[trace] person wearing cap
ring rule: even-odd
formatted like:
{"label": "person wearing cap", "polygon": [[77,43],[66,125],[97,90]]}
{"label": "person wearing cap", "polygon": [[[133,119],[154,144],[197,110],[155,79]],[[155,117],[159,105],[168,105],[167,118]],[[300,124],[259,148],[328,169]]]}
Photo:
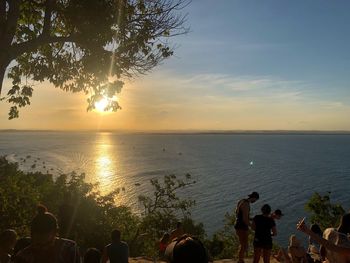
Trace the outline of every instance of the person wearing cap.
{"label": "person wearing cap", "polygon": [[284,215],[280,209],[276,209],[271,215],[271,217],[272,219],[277,220],[281,219],[282,215],[283,217]]}
{"label": "person wearing cap", "polygon": [[249,214],[250,214],[250,204],[255,202],[259,199],[259,195],[257,192],[253,192],[247,196],[249,197],[244,199],[243,199],[238,202],[235,210],[236,218],[235,226],[236,233],[239,239],[240,245],[238,256],[238,263],[244,263],[244,257],[246,252],[248,248],[248,239],[249,227],[251,226]]}

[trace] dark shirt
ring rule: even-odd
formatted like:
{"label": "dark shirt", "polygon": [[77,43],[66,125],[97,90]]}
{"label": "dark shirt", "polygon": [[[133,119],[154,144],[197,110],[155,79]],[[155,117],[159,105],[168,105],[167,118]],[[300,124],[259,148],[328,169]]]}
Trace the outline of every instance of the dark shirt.
{"label": "dark shirt", "polygon": [[257,244],[272,245],[272,239],[271,232],[272,228],[276,225],[273,219],[269,217],[261,215],[256,215],[253,220],[255,224],[255,232],[254,243]]}
{"label": "dark shirt", "polygon": [[106,246],[107,252],[108,257],[110,261],[110,263],[128,263],[129,250],[128,247],[127,243],[121,241],[117,243],[112,243]]}
{"label": "dark shirt", "polygon": [[[237,205],[236,212],[236,216],[235,229],[246,230],[250,229],[249,228],[247,224],[243,221],[243,213],[241,209],[242,204],[246,202],[248,202],[248,206],[249,205],[249,201],[246,199],[241,199]],[[248,209],[248,213],[249,215],[249,211]]]}
{"label": "dark shirt", "polygon": [[15,263],[76,263],[80,262],[79,254],[78,252],[78,248],[75,242],[71,240],[66,239],[56,238],[53,244],[46,247],[31,245],[25,248],[18,253],[15,257]]}

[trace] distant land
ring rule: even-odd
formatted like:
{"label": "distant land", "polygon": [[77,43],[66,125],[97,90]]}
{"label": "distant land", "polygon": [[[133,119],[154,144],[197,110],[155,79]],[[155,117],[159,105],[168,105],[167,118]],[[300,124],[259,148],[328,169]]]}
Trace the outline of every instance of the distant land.
{"label": "distant land", "polygon": [[319,130],[157,130],[153,131],[125,130],[35,130],[5,129],[0,129],[0,132],[6,133],[29,132],[78,132],[89,132],[93,133],[100,132],[105,132],[125,134],[155,134],[162,135],[191,134],[197,134],[208,135],[212,134],[225,135],[237,134],[268,135],[350,135],[350,131],[342,130],[331,130],[327,131]]}

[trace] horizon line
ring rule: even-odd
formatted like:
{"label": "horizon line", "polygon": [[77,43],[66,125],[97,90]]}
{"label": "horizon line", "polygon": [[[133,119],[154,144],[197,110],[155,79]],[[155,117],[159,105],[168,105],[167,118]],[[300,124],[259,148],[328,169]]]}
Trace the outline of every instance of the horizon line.
{"label": "horizon line", "polygon": [[350,130],[285,130],[281,129],[269,130],[218,130],[212,129],[204,130],[196,129],[162,130],[140,130],[106,129],[101,130],[95,129],[66,129],[62,130],[58,129],[0,129],[0,132],[86,132],[101,133],[108,132],[113,133],[154,134],[339,134],[350,135]]}

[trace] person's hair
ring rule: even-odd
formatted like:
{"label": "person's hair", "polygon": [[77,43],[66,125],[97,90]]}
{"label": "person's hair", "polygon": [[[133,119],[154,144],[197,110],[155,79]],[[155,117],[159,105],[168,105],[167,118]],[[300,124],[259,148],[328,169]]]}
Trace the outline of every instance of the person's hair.
{"label": "person's hair", "polygon": [[14,230],[10,229],[6,229],[0,233],[0,247],[6,246],[11,242],[13,242],[14,243],[17,237],[17,233]]}
{"label": "person's hair", "polygon": [[31,233],[34,234],[47,234],[53,231],[58,230],[57,220],[55,216],[52,214],[48,212],[46,207],[42,205],[38,205],[37,210],[37,214],[33,219],[31,223]]}
{"label": "person's hair", "polygon": [[300,241],[296,238],[296,234],[295,236],[294,234],[290,236],[289,242],[289,246],[292,247],[296,247],[300,246]]}
{"label": "person's hair", "polygon": [[276,209],[274,212],[275,215],[279,216],[283,216],[283,214],[281,210],[280,209]]}
{"label": "person's hair", "polygon": [[177,223],[176,227],[179,228],[182,226],[182,222],[177,222]]}
{"label": "person's hair", "polygon": [[83,263],[99,263],[101,258],[101,253],[98,249],[94,248],[90,248],[85,252],[84,257]]}
{"label": "person's hair", "polygon": [[167,243],[169,241],[170,235],[169,233],[164,233],[164,234],[160,240],[161,243]]}
{"label": "person's hair", "polygon": [[312,224],[310,228],[311,231],[321,236],[322,236],[323,233],[319,225],[317,224]]}
{"label": "person's hair", "polygon": [[350,213],[348,213],[344,215],[341,218],[340,222],[340,226],[348,235],[350,232]]}
{"label": "person's hair", "polygon": [[29,237],[23,237],[18,240],[17,241],[14,248],[14,251],[13,252],[15,256],[18,252],[27,247],[31,244],[31,238]]}
{"label": "person's hair", "polygon": [[186,234],[174,241],[167,247],[166,254],[170,263],[208,263],[208,258],[207,251],[201,241],[195,237]]}
{"label": "person's hair", "polygon": [[258,192],[254,192],[256,191],[253,192],[247,196],[250,198],[253,198],[257,200],[259,199],[259,195]]}
{"label": "person's hair", "polygon": [[121,237],[121,232],[117,229],[116,229],[112,231],[111,234],[111,238],[113,242],[119,242]]}
{"label": "person's hair", "polygon": [[270,205],[266,204],[264,204],[261,208],[261,212],[265,215],[267,215],[271,213],[271,209]]}

